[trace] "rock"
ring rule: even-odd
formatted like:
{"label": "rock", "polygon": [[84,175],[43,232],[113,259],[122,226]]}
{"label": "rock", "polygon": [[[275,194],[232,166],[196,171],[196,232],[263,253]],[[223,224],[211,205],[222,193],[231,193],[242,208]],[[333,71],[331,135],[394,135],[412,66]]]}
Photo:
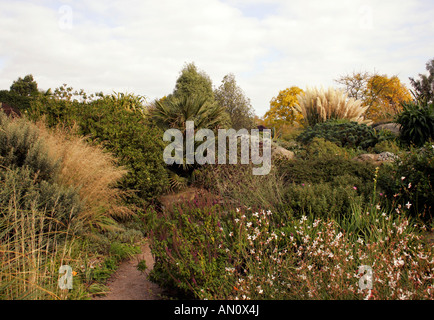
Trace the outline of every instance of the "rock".
{"label": "rock", "polygon": [[383,152],[379,154],[361,154],[351,160],[357,161],[366,162],[364,161],[375,163],[373,164],[379,165],[384,162],[389,162],[394,161],[398,159],[398,156],[390,152]]}
{"label": "rock", "polygon": [[383,130],[387,130],[391,132],[396,136],[399,136],[401,127],[401,125],[397,123],[386,123],[382,124],[379,124],[371,126],[377,131]]}
{"label": "rock", "polygon": [[362,154],[357,156],[352,160],[359,161],[377,161],[378,154]]}
{"label": "rock", "polygon": [[272,153],[274,156],[283,157],[289,160],[290,160],[294,159],[295,155],[295,153],[282,147],[275,144],[273,144],[272,147]]}
{"label": "rock", "polygon": [[398,156],[390,152],[383,152],[379,154],[378,153],[377,161],[394,161],[398,159]]}

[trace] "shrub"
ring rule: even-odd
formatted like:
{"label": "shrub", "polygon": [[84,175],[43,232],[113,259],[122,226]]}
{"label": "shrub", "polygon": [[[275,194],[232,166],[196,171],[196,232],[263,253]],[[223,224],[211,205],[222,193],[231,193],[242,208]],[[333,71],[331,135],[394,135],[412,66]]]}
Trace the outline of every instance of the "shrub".
{"label": "shrub", "polygon": [[163,286],[175,289],[189,297],[202,298],[215,295],[219,292],[229,292],[233,286],[225,279],[225,268],[231,256],[236,253],[225,250],[225,237],[224,226],[231,222],[231,214],[219,206],[214,204],[206,198],[200,197],[191,202],[176,206],[172,209],[157,214],[156,224],[150,234],[152,252],[155,256],[155,265],[151,273],[151,279]]}
{"label": "shrub", "polygon": [[337,177],[344,176],[351,176],[360,179],[363,184],[368,183],[373,181],[374,173],[375,169],[373,165],[369,163],[361,163],[339,157],[340,156],[330,156],[304,160],[302,158],[295,161],[281,161],[278,169],[280,174],[282,174],[285,182],[300,184],[305,183],[312,183],[333,182]]}
{"label": "shrub", "polygon": [[363,115],[368,107],[362,106],[362,101],[347,97],[347,94],[329,87],[328,91],[322,90],[316,89],[309,89],[303,94],[297,95],[298,101],[298,105],[296,105],[303,115],[304,119],[310,127],[331,119],[347,119],[359,123],[365,123]]}
{"label": "shrub", "polygon": [[408,144],[414,144],[420,147],[427,141],[434,139],[434,104],[429,104],[425,103],[420,105],[414,102],[403,104],[403,111],[397,115],[396,122],[401,125],[400,136],[401,140]]}
{"label": "shrub", "polygon": [[335,218],[339,218],[348,214],[351,210],[351,204],[355,201],[363,202],[366,197],[359,194],[359,189],[365,187],[359,178],[348,176],[336,177],[335,182],[310,184],[309,183],[295,184],[288,185],[284,190],[283,202],[285,205],[286,213],[290,213],[290,216],[299,217],[304,215],[320,219]]}
{"label": "shrub", "polygon": [[30,108],[31,106],[32,97],[28,97],[20,95],[16,93],[11,92],[7,90],[0,90],[0,102],[6,103],[17,109],[22,112],[23,112]]}
{"label": "shrub", "polygon": [[276,210],[280,207],[282,202],[283,182],[281,175],[273,165],[269,174],[265,175],[252,175],[252,165],[244,165],[238,164],[234,165],[228,164],[223,164],[218,166],[208,165],[196,170],[193,175],[193,185],[206,189],[230,202],[243,206],[272,208]]}
{"label": "shrub", "polygon": [[19,119],[13,120],[9,118],[0,110],[0,168],[15,168],[26,167],[30,168],[38,181],[46,180],[51,181],[54,179],[58,171],[58,162],[48,156],[47,150],[39,136],[38,129],[29,122],[23,119]]}
{"label": "shrub", "polygon": [[125,105],[130,105],[131,96],[113,98],[112,96],[104,97],[88,102],[69,101],[51,98],[35,102],[30,114],[33,119],[40,119],[44,117],[48,126],[53,127],[59,124],[69,127],[77,126],[77,132],[87,137],[89,141],[102,145],[105,149],[113,154],[119,161],[119,165],[123,166],[128,172],[120,182],[119,187],[124,191],[128,191],[128,201],[135,204],[141,204],[145,201],[154,199],[164,192],[168,183],[168,178],[165,165],[162,156],[165,145],[162,140],[162,131],[148,122],[145,118],[141,109],[126,110]]}
{"label": "shrub", "polygon": [[432,218],[432,206],[434,202],[434,148],[430,143],[426,143],[422,148],[411,147],[409,154],[402,154],[400,161],[398,161],[380,171],[379,182],[379,186],[384,190],[386,195],[390,201],[394,201],[397,205],[399,204],[402,208],[407,205],[410,206],[409,212],[412,216],[419,217],[426,221]]}
{"label": "shrub", "polygon": [[396,155],[400,154],[402,151],[399,145],[393,140],[384,140],[382,141],[377,143],[372,149],[372,151],[378,154],[384,152],[390,152]]}
{"label": "shrub", "polygon": [[[241,208],[230,210],[204,202],[185,205],[159,221],[157,232],[152,235],[152,247],[156,257],[156,264],[152,273],[154,278],[161,280],[171,279],[162,284],[185,290],[190,297],[202,299],[407,299],[433,299],[434,293],[429,281],[434,273],[434,252],[432,247],[425,244],[405,216],[379,213],[382,211],[369,213],[353,204],[354,210],[341,225],[330,219],[321,219],[303,216],[299,219],[289,218],[284,226],[278,226],[273,223],[273,212]],[[372,266],[374,274],[372,291],[359,288],[361,275],[358,271],[361,265]],[[351,233],[341,227],[348,227]]]}
{"label": "shrub", "polygon": [[42,123],[38,123],[39,134],[43,139],[50,159],[60,159],[59,168],[59,173],[56,180],[59,183],[66,186],[72,186],[78,189],[81,197],[85,202],[85,206],[80,215],[80,219],[92,226],[107,227],[108,217],[119,218],[123,218],[131,215],[133,212],[120,202],[125,194],[116,187],[118,183],[127,173],[124,168],[117,166],[117,160],[100,146],[96,145],[93,146],[86,142],[86,138],[74,135],[66,129],[58,128],[51,130],[47,129]]}
{"label": "shrub", "polygon": [[298,156],[302,158],[309,159],[324,157],[337,156],[345,158],[350,158],[350,153],[354,155],[354,151],[350,152],[349,150],[338,146],[334,143],[329,141],[322,138],[314,137],[306,147],[304,152],[300,152]]}
{"label": "shrub", "polygon": [[334,143],[341,147],[356,148],[360,148],[366,150],[370,147],[373,147],[379,140],[379,139],[374,129],[364,124],[359,124],[355,122],[329,121],[323,123],[319,123],[307,129],[297,137],[298,141],[308,145],[315,137],[319,138],[323,138],[326,140]]}

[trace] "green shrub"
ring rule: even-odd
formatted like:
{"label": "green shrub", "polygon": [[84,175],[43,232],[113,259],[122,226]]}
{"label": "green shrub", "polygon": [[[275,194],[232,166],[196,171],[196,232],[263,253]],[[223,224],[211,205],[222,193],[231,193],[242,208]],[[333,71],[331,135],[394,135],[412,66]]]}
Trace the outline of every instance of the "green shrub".
{"label": "green shrub", "polygon": [[47,150],[39,136],[38,129],[29,122],[23,119],[10,120],[2,111],[0,111],[0,168],[13,168],[28,167],[35,174],[35,178],[39,181],[43,180],[52,181],[56,176],[58,169],[58,162],[49,158]]}
{"label": "green shrub", "polygon": [[303,160],[302,158],[295,161],[281,161],[278,168],[279,173],[283,175],[285,182],[300,184],[305,183],[312,183],[333,182],[338,176],[352,176],[360,179],[363,184],[372,182],[374,175],[375,167],[369,163],[362,163],[354,161],[337,156],[327,156],[323,157]]}
{"label": "green shrub", "polygon": [[398,204],[403,208],[407,204],[411,205],[408,211],[412,216],[419,217],[425,220],[432,219],[432,207],[434,203],[434,148],[430,143],[426,143],[422,148],[411,147],[410,152],[406,154],[402,154],[400,160],[386,167],[381,167],[378,185],[385,191],[385,195],[392,201]]}
{"label": "green shrub", "polygon": [[204,166],[193,173],[193,185],[208,190],[212,193],[223,198],[227,201],[242,206],[261,208],[268,208],[276,210],[281,207],[282,200],[283,182],[281,175],[273,165],[269,174],[265,175],[252,175],[252,165],[246,165],[238,164],[236,165],[226,164],[216,166],[212,165]]}
{"label": "green shrub", "polygon": [[403,104],[403,111],[397,115],[396,122],[401,125],[400,136],[401,140],[408,144],[414,144],[420,147],[427,141],[434,139],[434,104],[418,104],[414,102]]}
{"label": "green shrub", "polygon": [[340,147],[357,148],[366,150],[370,147],[373,147],[379,140],[375,131],[375,130],[365,124],[358,124],[357,122],[337,121],[332,120],[323,123],[319,123],[312,127],[309,127],[297,137],[298,141],[308,145],[315,137],[323,138],[336,144]]}
{"label": "green shrub", "polygon": [[120,186],[123,190],[127,190],[129,195],[129,201],[135,203],[141,203],[145,200],[150,200],[155,198],[165,191],[168,184],[168,177],[165,164],[162,156],[165,145],[162,139],[163,132],[145,119],[141,110],[126,110],[122,99],[114,100],[109,97],[104,97],[90,102],[67,101],[56,99],[47,99],[42,103],[35,103],[31,113],[32,118],[37,119],[44,117],[49,126],[55,126],[59,124],[73,127],[76,123],[79,134],[88,136],[89,140],[101,144],[119,159],[119,164],[126,168],[129,173],[120,181]]}
{"label": "green shrub", "polygon": [[183,294],[187,297],[203,298],[215,295],[219,292],[230,292],[232,287],[225,277],[225,270],[230,260],[236,253],[226,250],[225,240],[227,230],[233,230],[229,225],[231,221],[231,213],[214,204],[206,198],[196,198],[194,201],[176,206],[171,210],[166,210],[161,213],[155,213],[158,217],[150,235],[152,252],[155,256],[155,264],[151,274],[152,280],[167,288],[176,289],[179,294]]}
{"label": "green shrub", "polygon": [[298,158],[307,159],[311,159],[323,157],[330,157],[337,156],[345,158],[349,158],[354,156],[356,152],[355,150],[340,147],[334,143],[323,138],[315,137],[305,146],[304,150],[299,151],[297,155]]}
{"label": "green shrub", "polygon": [[290,184],[285,189],[284,196],[284,200],[286,211],[295,217],[300,217],[304,215],[320,219],[335,218],[347,215],[351,210],[350,206],[353,201],[363,202],[366,198],[362,195],[360,195],[359,188],[365,188],[360,179],[349,176],[342,176],[337,178],[334,182],[327,183],[307,184]]}
{"label": "green shrub", "polygon": [[30,108],[31,106],[32,97],[28,97],[24,96],[11,92],[7,90],[0,90],[0,101],[20,110],[20,112],[23,112]]}
{"label": "green shrub", "polygon": [[401,153],[402,151],[398,144],[397,144],[395,140],[384,140],[382,141],[377,143],[372,149],[372,151],[378,154],[384,152],[390,152],[396,155]]}

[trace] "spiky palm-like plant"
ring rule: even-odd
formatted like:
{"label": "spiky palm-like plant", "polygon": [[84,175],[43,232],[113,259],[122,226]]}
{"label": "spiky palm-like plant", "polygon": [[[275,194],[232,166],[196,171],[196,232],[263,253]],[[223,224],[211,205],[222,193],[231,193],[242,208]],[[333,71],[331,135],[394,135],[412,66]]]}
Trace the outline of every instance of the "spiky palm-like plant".
{"label": "spiky palm-like plant", "polygon": [[229,120],[229,116],[223,107],[221,107],[215,103],[209,102],[209,98],[198,96],[183,95],[179,97],[166,100],[164,102],[156,101],[152,113],[152,117],[162,129],[175,128],[185,132],[186,125],[186,121],[193,121],[196,129],[206,128],[211,129],[215,129],[219,127],[223,127],[227,125]]}
{"label": "spiky palm-like plant", "polygon": [[[179,97],[174,97],[163,102],[156,100],[151,112],[152,117],[158,126],[164,130],[172,128],[179,129],[186,139],[186,121],[193,121],[195,131],[201,129],[209,129],[213,130],[227,127],[230,122],[230,118],[224,107],[220,106],[214,102],[210,102],[208,97],[192,95],[182,95]],[[199,142],[194,141],[194,150],[203,143],[213,143],[214,141]],[[193,167],[184,162],[182,166],[183,170],[188,170]],[[184,155],[186,154],[185,145],[184,146]]]}
{"label": "spiky palm-like plant", "polygon": [[295,105],[298,111],[302,113],[305,120],[310,127],[318,123],[324,122],[330,119],[346,119],[360,123],[369,123],[370,121],[365,119],[363,115],[366,111],[368,107],[362,105],[362,101],[351,98],[348,98],[348,95],[341,91],[333,88],[328,88],[327,90],[315,88],[308,88],[304,94],[297,95],[298,103]]}

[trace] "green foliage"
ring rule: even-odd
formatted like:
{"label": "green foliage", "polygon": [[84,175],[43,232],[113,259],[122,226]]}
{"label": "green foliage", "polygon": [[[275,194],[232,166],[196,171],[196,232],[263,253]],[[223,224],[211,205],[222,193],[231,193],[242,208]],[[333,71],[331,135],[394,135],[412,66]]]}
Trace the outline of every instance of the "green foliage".
{"label": "green foliage", "polygon": [[162,137],[162,131],[158,128],[148,124],[147,122],[139,112],[131,112],[119,107],[115,104],[110,104],[105,99],[100,99],[87,105],[77,116],[81,134],[88,135],[91,139],[104,145],[106,149],[114,154],[119,160],[119,164],[125,166],[128,172],[125,178],[121,181],[121,185],[124,190],[130,190],[135,191],[131,199],[135,201],[146,200],[150,200],[161,194],[169,183],[162,156],[164,148]]}
{"label": "green foliage", "polygon": [[243,128],[249,129],[254,127],[254,111],[251,105],[249,97],[247,98],[241,88],[237,85],[234,74],[228,74],[223,78],[222,83],[214,92],[215,98],[217,102],[220,106],[225,108],[229,115],[232,124],[232,128],[236,130]]}
{"label": "green foliage", "polygon": [[419,79],[415,80],[414,78],[409,78],[410,82],[413,87],[415,91],[414,95],[418,101],[424,101],[434,103],[434,58],[426,62],[426,70],[430,73],[427,75],[419,74]]}
{"label": "green foliage", "polygon": [[167,100],[162,102],[158,101],[155,102],[155,108],[153,109],[151,114],[153,119],[161,129],[175,128],[185,132],[186,126],[186,121],[194,121],[195,129],[207,128],[208,129],[214,129],[220,126],[226,126],[229,122],[229,117],[225,110],[225,108],[218,105],[214,102],[209,102],[209,98],[205,96],[191,95],[181,95],[180,97]]}
{"label": "green foliage", "polygon": [[359,191],[366,188],[360,179],[348,175],[336,177],[333,182],[325,183],[314,183],[290,184],[285,188],[284,197],[285,211],[291,215],[298,218],[304,215],[314,218],[322,219],[335,218],[346,216],[351,212],[351,204],[355,201],[364,201],[366,197]]}
{"label": "green foliage", "polygon": [[338,146],[334,143],[329,141],[322,138],[314,137],[306,147],[306,157],[311,159],[315,158],[331,156],[338,156],[348,158],[349,152],[345,149]]}
{"label": "green foliage", "polygon": [[56,175],[58,168],[58,163],[54,160],[49,158],[48,154],[43,142],[39,137],[37,128],[24,119],[11,120],[1,111],[0,111],[0,170],[6,168],[11,169],[25,167],[29,168],[37,181],[46,180],[51,182]]}
{"label": "green foliage", "polygon": [[379,186],[384,190],[387,198],[403,208],[407,204],[411,205],[408,211],[411,215],[427,221],[433,217],[432,208],[434,201],[434,149],[431,143],[426,143],[422,148],[411,147],[409,153],[401,155],[401,160],[396,162],[389,166],[381,169],[378,182]]}
{"label": "green foliage", "polygon": [[217,166],[209,165],[196,170],[193,175],[193,185],[209,190],[213,194],[223,197],[227,202],[243,206],[258,208],[267,208],[277,210],[281,207],[283,187],[283,181],[279,172],[273,167],[268,175],[252,175],[252,165],[240,165],[223,164]]}
{"label": "green foliage", "polygon": [[139,270],[141,272],[145,272],[148,268],[146,262],[146,260],[140,260],[137,265],[137,270]]}
{"label": "green foliage", "polygon": [[401,140],[408,144],[414,144],[419,147],[428,141],[434,139],[434,104],[420,104],[413,102],[403,105],[403,111],[397,115],[396,122],[401,125],[400,136]]}
{"label": "green foliage", "polygon": [[[155,256],[155,266],[151,273],[151,279],[163,286],[176,289],[190,298],[195,297],[214,295],[218,292],[227,292],[231,291],[231,285],[225,278],[225,268],[230,258],[236,253],[226,251],[224,245],[226,235],[224,231],[225,226],[230,222],[230,213],[223,210],[217,205],[213,205],[208,199],[198,198],[193,202],[177,206],[172,209],[157,214],[156,224],[153,228],[151,234],[152,241],[151,246],[152,252]],[[200,290],[206,287],[206,292]]]}
{"label": "green foliage", "polygon": [[390,152],[396,155],[401,153],[402,151],[400,147],[395,140],[383,140],[375,145],[372,149],[372,151],[378,154],[384,152]]}
{"label": "green foliage", "polygon": [[178,98],[182,96],[203,97],[209,102],[214,102],[214,93],[212,87],[212,82],[209,76],[204,72],[199,70],[194,63],[188,63],[181,71],[180,75],[177,80],[175,88],[172,95],[169,95],[167,99]]}
{"label": "green foliage", "polygon": [[304,183],[310,183],[333,182],[336,177],[348,175],[361,179],[362,183],[367,183],[372,181],[375,169],[373,165],[369,163],[361,163],[336,156],[331,156],[304,160],[300,159],[295,161],[282,161],[279,166],[279,171],[284,177],[286,182],[299,184]]}
{"label": "green foliage", "polygon": [[26,97],[30,96],[34,96],[38,94],[38,89],[36,81],[34,81],[33,77],[30,73],[29,75],[27,75],[23,78],[19,77],[18,80],[14,81],[10,88],[10,92],[22,96]]}
{"label": "green foliage", "polygon": [[110,248],[110,252],[109,250],[110,255],[114,256],[118,261],[121,261],[126,259],[136,254],[140,253],[140,248],[129,244],[120,242],[119,241],[115,241],[111,243]]}
{"label": "green foliage", "polygon": [[121,96],[101,97],[93,101],[85,102],[62,100],[46,97],[34,103],[30,114],[32,118],[37,119],[44,117],[49,126],[55,126],[59,124],[71,127],[76,126],[79,134],[88,136],[89,140],[102,145],[119,159],[119,164],[127,169],[128,173],[120,183],[123,190],[129,191],[129,200],[137,204],[154,198],[164,192],[168,183],[168,178],[162,156],[165,145],[162,139],[162,131],[148,122],[144,117],[141,108],[130,110],[124,106],[131,106],[131,96],[123,97],[128,100],[125,102]]}
{"label": "green foliage", "polygon": [[370,147],[373,147],[380,140],[375,131],[375,130],[365,124],[358,124],[357,122],[337,121],[327,121],[323,123],[319,123],[312,127],[309,127],[297,137],[298,141],[306,144],[316,137],[323,138],[336,144],[341,147],[356,148],[360,148],[366,150]]}
{"label": "green foliage", "polygon": [[31,106],[31,98],[26,96],[22,96],[16,93],[11,92],[7,90],[0,90],[0,102],[2,102],[8,104],[13,107],[16,108],[22,112],[30,108]]}
{"label": "green foliage", "polygon": [[[56,226],[56,230],[66,230],[73,220],[83,208],[83,204],[79,197],[77,190],[71,187],[66,187],[53,183],[48,182],[44,180],[37,182],[31,169],[27,167],[22,167],[13,169],[0,170],[0,218],[10,217],[13,211],[17,209],[26,212],[37,211],[50,218],[55,219]],[[11,207],[12,202],[15,207]]]}

